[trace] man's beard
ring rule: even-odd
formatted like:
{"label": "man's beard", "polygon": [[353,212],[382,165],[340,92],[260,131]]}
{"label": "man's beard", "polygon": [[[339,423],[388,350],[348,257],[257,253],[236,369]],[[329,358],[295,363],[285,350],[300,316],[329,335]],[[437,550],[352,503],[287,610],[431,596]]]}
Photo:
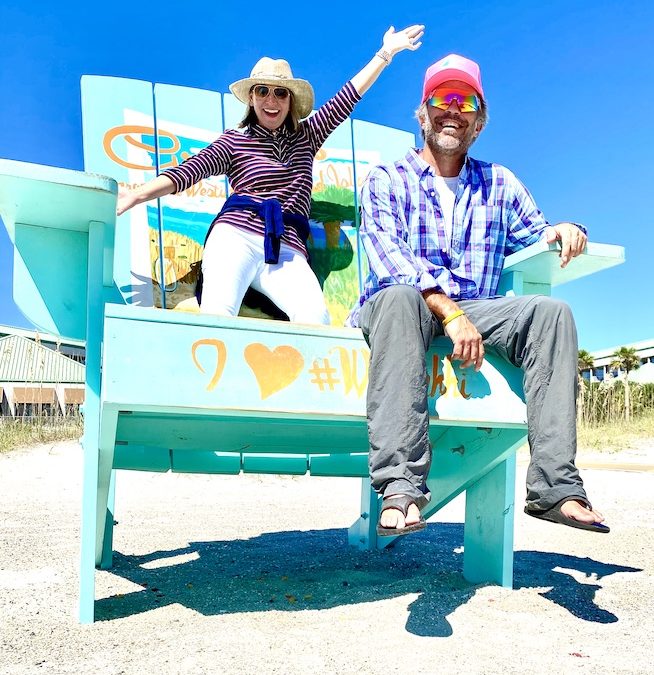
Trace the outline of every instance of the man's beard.
{"label": "man's beard", "polygon": [[[462,138],[458,138],[441,132],[437,134],[428,115],[426,116],[422,124],[422,129],[426,143],[434,155],[456,156],[461,155],[465,155],[476,139],[474,133],[474,127],[469,127]],[[451,116],[445,116],[439,119],[444,121],[449,118],[456,119],[458,123],[462,123],[462,120],[453,115]]]}

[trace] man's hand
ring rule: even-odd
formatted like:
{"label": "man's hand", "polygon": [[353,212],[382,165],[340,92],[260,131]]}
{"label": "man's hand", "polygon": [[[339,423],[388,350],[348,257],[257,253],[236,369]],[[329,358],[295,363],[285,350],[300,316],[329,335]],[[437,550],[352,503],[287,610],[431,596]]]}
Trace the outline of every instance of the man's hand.
{"label": "man's hand", "polygon": [[452,341],[454,346],[451,359],[462,361],[461,367],[465,369],[473,364],[477,372],[482,365],[485,353],[481,336],[472,322],[468,319],[466,315],[462,315],[448,323],[444,328],[444,332]]}
{"label": "man's hand", "polygon": [[[485,354],[481,336],[472,322],[464,314],[448,322],[443,329],[445,333],[452,341],[454,346],[451,358],[462,361],[461,367],[465,368],[474,365],[475,370],[480,370]],[[431,289],[421,292],[429,309],[441,322],[460,309],[456,303],[444,294]]]}
{"label": "man's hand", "polygon": [[587,237],[581,229],[572,223],[563,222],[549,227],[545,231],[546,239],[547,243],[552,243],[556,241],[561,241],[561,251],[560,255],[561,261],[561,267],[564,269],[571,259],[581,254],[585,249],[587,242]]}

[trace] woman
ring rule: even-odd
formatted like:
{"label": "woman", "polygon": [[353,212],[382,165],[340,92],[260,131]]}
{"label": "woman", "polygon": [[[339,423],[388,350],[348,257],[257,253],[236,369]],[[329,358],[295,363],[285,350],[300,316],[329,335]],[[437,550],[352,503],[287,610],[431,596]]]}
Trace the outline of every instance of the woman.
{"label": "woman", "polygon": [[132,191],[120,191],[116,213],[120,215],[135,205],[187,189],[202,179],[221,174],[227,175],[233,192],[210,227],[206,240],[197,295],[203,313],[236,316],[246,290],[251,286],[268,297],[295,323],[329,324],[329,316],[319,283],[307,261],[306,239],[309,233],[313,158],[332,131],[350,115],[355,105],[397,53],[405,49],[416,50],[421,44],[423,25],[415,25],[398,32],[392,27],[384,34],[382,47],[368,64],[310,118],[314,100],[313,89],[307,81],[294,78],[288,62],[264,57],[254,67],[250,76],[230,85],[231,93],[248,106],[239,130],[227,130],[219,138],[196,155]]}

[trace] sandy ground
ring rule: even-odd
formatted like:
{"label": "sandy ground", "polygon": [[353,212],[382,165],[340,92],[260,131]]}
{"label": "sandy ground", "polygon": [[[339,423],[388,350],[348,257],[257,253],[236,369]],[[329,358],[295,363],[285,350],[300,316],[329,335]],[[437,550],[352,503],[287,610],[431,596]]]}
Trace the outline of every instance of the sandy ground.
{"label": "sandy ground", "polygon": [[[587,533],[530,519],[516,509],[515,589],[472,585],[462,578],[463,500],[457,498],[422,532],[400,540],[390,551],[360,552],[347,546],[347,528],[358,515],[358,480],[255,476],[223,477],[121,472],[118,484],[114,570],[97,573],[96,624],[80,627],[76,618],[79,512],[81,497],[81,449],[72,442],[13,452],[0,456],[0,673],[417,673],[652,673],[654,630],[654,445],[629,453],[580,457],[587,489],[613,529],[609,536]],[[519,462],[517,496],[524,496],[524,462]]]}

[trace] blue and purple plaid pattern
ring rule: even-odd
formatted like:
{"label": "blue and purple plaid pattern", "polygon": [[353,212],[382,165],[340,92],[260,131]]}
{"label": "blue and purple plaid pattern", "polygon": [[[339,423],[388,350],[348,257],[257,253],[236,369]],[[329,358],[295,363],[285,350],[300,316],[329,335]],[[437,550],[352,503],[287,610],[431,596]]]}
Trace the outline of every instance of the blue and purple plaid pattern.
{"label": "blue and purple plaid pattern", "polygon": [[360,309],[366,300],[380,290],[391,285],[406,284],[421,290],[438,289],[455,300],[485,298],[496,295],[505,256],[532,244],[539,240],[548,224],[529,192],[510,170],[500,165],[483,162],[468,157],[459,177],[456,193],[451,242],[447,237],[432,168],[413,149],[405,157],[393,164],[378,166],[371,171],[361,191],[362,220],[360,230],[361,239],[370,264],[370,271],[364,287],[364,292],[348,318],[347,325],[357,326]]}

